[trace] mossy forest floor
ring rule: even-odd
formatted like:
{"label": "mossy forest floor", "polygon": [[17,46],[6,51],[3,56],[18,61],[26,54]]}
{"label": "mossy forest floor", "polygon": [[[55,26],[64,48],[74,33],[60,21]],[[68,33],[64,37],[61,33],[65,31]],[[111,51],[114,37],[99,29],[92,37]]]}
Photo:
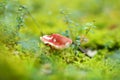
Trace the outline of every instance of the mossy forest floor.
{"label": "mossy forest floor", "polygon": [[[67,0],[0,0],[0,80],[120,80],[120,23],[120,1],[118,0],[75,0],[71,1]],[[56,33],[66,36],[70,37],[75,43],[76,40],[76,45],[72,45],[68,48],[60,50],[53,49],[46,45],[40,40],[40,36],[51,34]],[[87,50],[95,51],[97,52],[95,56],[91,58],[87,56],[79,50],[77,49],[79,46]],[[80,39],[84,36],[87,40],[87,42],[80,42]],[[89,30],[89,33],[85,32]],[[90,29],[92,27],[97,27]],[[61,10],[63,11],[61,14]],[[78,38],[79,36],[79,40],[77,40]]]}

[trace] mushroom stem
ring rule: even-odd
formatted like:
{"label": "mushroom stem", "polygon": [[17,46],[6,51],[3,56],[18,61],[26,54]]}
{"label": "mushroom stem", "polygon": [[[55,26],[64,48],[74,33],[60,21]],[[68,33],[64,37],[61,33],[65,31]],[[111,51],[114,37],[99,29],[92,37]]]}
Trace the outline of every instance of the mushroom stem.
{"label": "mushroom stem", "polygon": [[87,53],[87,51],[81,47],[79,47],[78,50],[79,50],[83,53]]}
{"label": "mushroom stem", "polygon": [[79,47],[78,50],[80,51],[90,58],[92,57],[87,54],[87,50],[82,48],[83,47]]}

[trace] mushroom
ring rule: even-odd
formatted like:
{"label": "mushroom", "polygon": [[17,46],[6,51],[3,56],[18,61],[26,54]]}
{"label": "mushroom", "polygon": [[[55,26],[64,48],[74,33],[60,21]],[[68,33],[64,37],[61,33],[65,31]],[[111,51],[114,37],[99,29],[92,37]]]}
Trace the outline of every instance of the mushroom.
{"label": "mushroom", "polygon": [[59,34],[54,34],[50,35],[45,35],[41,37],[40,38],[41,41],[45,44],[47,44],[56,49],[62,49],[66,48],[70,46],[71,43],[72,45],[72,40],[66,37]]}

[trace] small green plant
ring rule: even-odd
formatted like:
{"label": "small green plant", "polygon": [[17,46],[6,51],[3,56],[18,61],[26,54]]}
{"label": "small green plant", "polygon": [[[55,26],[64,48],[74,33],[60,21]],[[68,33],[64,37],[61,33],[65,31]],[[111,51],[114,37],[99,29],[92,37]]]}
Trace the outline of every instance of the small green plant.
{"label": "small green plant", "polygon": [[[73,41],[72,48],[76,50],[80,49],[80,47],[82,43],[82,42],[86,42],[87,40],[86,36],[87,36],[89,32],[92,32],[93,34],[93,30],[92,29],[96,27],[94,24],[94,22],[90,22],[83,24],[79,24],[73,21],[70,17],[70,13],[68,11],[62,10],[60,11],[64,18],[64,22],[68,25],[68,30],[64,31],[66,32],[61,33],[66,36],[71,38]],[[85,52],[83,49],[82,52]]]}
{"label": "small green plant", "polygon": [[[0,24],[1,22],[0,26],[0,30],[1,30],[0,34],[2,38],[0,41],[2,41],[0,42],[6,45],[6,46],[10,48],[14,47],[14,46],[18,40],[18,32],[19,34],[18,25],[19,27],[25,22],[21,22],[23,18],[21,20],[21,21],[17,19],[21,17],[23,16],[20,15],[22,13],[17,13],[19,6],[20,5],[16,5],[14,1],[10,1],[6,0],[0,3],[0,8],[2,11],[1,15],[0,16]],[[19,17],[18,16],[19,14]]]}
{"label": "small green plant", "polygon": [[[25,17],[29,15],[32,19],[35,19],[31,16],[31,15],[27,8],[19,3],[17,2],[19,1],[12,1],[7,0],[0,2],[0,11],[1,9],[0,15],[1,13],[0,18],[0,35],[2,38],[0,41],[2,43],[8,47],[10,49],[15,49],[19,50],[20,48],[19,49],[15,47],[21,45],[21,51],[24,51],[25,53],[25,50],[29,50],[26,52],[30,51],[31,52],[38,52],[36,51],[38,48],[38,40],[34,39],[35,40],[31,39],[26,41],[22,38],[25,36],[27,36],[27,35],[20,32],[22,28],[23,29],[26,25],[25,24]],[[32,20],[34,21],[36,20]]]}
{"label": "small green plant", "polygon": [[24,19],[27,12],[25,11],[25,7],[21,5],[19,5],[17,13],[17,19],[16,17],[17,25],[16,26],[19,31],[21,27],[24,26]]}

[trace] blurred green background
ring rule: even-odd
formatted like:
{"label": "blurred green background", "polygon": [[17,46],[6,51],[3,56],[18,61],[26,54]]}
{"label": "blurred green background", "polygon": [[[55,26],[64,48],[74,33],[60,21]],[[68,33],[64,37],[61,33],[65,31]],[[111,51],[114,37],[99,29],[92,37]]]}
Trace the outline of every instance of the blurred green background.
{"label": "blurred green background", "polygon": [[[120,57],[120,21],[119,23],[120,15],[120,0],[64,0],[0,0],[0,80],[119,80],[120,68],[120,61],[119,63]],[[62,10],[68,11],[70,13],[70,18],[77,23],[82,25],[88,22],[95,22],[96,27],[94,30],[94,34],[91,33],[86,36],[90,40],[86,43],[81,45],[85,48],[89,48],[93,50],[97,50],[97,54],[92,58],[90,59],[80,52],[76,55],[72,49],[70,48],[60,51],[50,51],[50,48],[43,45],[39,39],[43,34],[60,33],[65,31],[69,28],[64,21],[64,16],[59,12]],[[78,32],[73,35],[79,34],[80,36],[84,35]]]}

